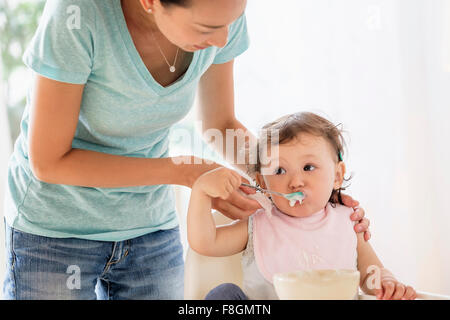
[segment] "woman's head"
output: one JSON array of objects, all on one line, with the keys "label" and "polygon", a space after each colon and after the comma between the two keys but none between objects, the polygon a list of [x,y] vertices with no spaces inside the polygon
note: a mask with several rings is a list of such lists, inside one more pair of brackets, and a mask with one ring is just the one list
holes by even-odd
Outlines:
[{"label": "woman's head", "polygon": [[242,15],[246,6],[246,0],[143,0],[139,0],[144,10],[150,15],[148,19],[153,19],[160,32],[171,42],[182,49],[191,52],[211,46],[224,47],[227,42],[229,25]]},{"label": "woman's head", "polygon": [[[284,193],[303,192],[306,196],[302,204],[297,203],[294,207],[290,207],[288,201],[279,196],[271,196],[275,204],[281,211],[293,216],[307,216],[324,208],[327,202],[337,203],[339,199],[345,172],[345,165],[342,159],[344,152],[344,141],[341,130],[335,125],[322,117],[310,112],[302,112],[285,116],[264,126],[259,141],[259,151],[266,150],[268,152],[259,152],[256,165],[249,168],[256,176],[258,184],[264,188]],[[262,159],[262,154],[270,154],[268,158]]]}]

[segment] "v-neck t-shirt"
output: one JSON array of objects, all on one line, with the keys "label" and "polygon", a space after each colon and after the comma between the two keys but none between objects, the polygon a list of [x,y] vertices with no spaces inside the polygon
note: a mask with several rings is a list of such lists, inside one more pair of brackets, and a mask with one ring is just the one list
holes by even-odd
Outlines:
[{"label": "v-neck t-shirt", "polygon": [[[202,50],[195,51],[187,71],[176,81],[164,88],[151,75],[137,51],[127,27],[120,0],[97,1],[91,0],[47,0],[36,32],[23,57],[24,63],[36,73],[48,78],[62,82],[85,85],[75,134],[72,143],[72,148],[82,149],[129,157],[160,158],[169,157],[169,134],[171,126],[184,118],[192,107],[199,79],[212,64],[226,63],[242,53],[249,47],[245,13],[230,25],[227,45],[222,48],[212,46]],[[31,94],[30,89],[20,126],[21,131],[9,161],[4,211],[7,223],[14,228],[28,233],[61,238],[69,237],[105,241],[122,241],[160,230],[171,229],[178,225],[173,187],[169,185],[155,185],[114,188],[99,188],[46,183],[35,178],[30,168],[28,145],[28,136]]]}]

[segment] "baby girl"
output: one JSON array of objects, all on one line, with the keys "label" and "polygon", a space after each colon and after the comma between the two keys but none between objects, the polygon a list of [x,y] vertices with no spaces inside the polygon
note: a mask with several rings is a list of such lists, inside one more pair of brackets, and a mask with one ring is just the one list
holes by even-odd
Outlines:
[{"label": "baby girl", "polygon": [[[226,198],[241,185],[242,179],[236,171],[222,167],[208,172],[199,177],[193,185],[187,219],[188,239],[190,247],[200,254],[208,256],[227,256],[242,252],[243,282],[242,289],[233,284],[223,284],[215,288],[205,298],[229,300],[234,299],[278,299],[271,279],[275,273],[303,270],[334,269],[351,269],[360,271],[360,287],[365,293],[375,295],[379,299],[416,299],[416,293],[414,289],[401,283],[383,266],[369,243],[365,241],[362,234],[355,234],[350,216],[353,212],[352,208],[344,206],[340,198],[346,170],[343,158],[344,139],[340,130],[329,121],[313,113],[303,112],[283,117],[263,127],[264,132],[278,132],[276,140],[270,135],[261,136],[258,141],[261,150],[278,150],[271,153],[271,161],[262,161],[261,154],[257,156],[258,161],[250,170],[261,188],[283,193],[301,192],[304,196],[303,200],[293,202],[277,194],[257,195],[262,207],[246,220],[237,220],[230,224],[216,227],[211,212],[211,199],[215,197]],[[380,278],[377,285],[372,284],[374,270],[379,270]]]}]

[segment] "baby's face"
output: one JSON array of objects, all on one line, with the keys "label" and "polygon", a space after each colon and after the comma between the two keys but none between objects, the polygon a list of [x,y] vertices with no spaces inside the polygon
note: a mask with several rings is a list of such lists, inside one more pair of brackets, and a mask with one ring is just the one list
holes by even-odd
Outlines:
[{"label": "baby's face", "polygon": [[289,201],[283,197],[271,194],[271,196],[276,206],[283,212],[289,215],[299,217],[305,217],[317,212],[325,207],[332,193],[333,189],[337,189],[341,186],[345,172],[345,166],[343,162],[338,162],[338,155],[334,153],[333,149],[329,143],[323,138],[308,134],[302,134],[288,143],[279,145],[277,158],[275,154],[270,165],[264,167],[264,176],[258,174],[257,178],[260,185],[267,189],[283,193],[303,192],[306,196],[302,203],[297,202],[292,208],[289,204]]}]

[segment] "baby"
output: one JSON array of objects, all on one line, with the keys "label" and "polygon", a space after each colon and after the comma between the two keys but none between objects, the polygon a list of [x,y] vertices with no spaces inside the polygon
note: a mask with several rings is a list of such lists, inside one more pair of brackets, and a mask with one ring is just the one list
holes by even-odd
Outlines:
[{"label": "baby", "polygon": [[[313,113],[303,112],[283,117],[263,127],[264,132],[278,132],[278,140],[270,135],[258,138],[258,145],[274,151],[269,161],[262,161],[259,153],[257,164],[250,168],[258,184],[262,188],[282,193],[302,192],[305,196],[303,200],[293,203],[280,195],[268,194],[269,199],[258,193],[256,198],[263,206],[247,219],[216,227],[211,212],[211,199],[215,197],[226,199],[241,185],[241,176],[236,171],[222,167],[208,172],[199,177],[193,185],[187,219],[188,242],[191,248],[200,254],[208,256],[227,256],[242,252],[243,289],[233,284],[223,284],[215,288],[207,295],[206,299],[228,300],[235,299],[278,299],[272,281],[273,274],[300,270],[337,269],[351,269],[360,271],[360,287],[365,293],[375,295],[379,299],[416,299],[416,293],[414,289],[401,283],[383,266],[369,243],[365,241],[362,234],[355,234],[350,216],[354,210],[343,205],[340,196],[346,170],[342,157],[344,140],[339,129],[329,121]],[[376,286],[372,281],[377,269],[379,278]]]}]

